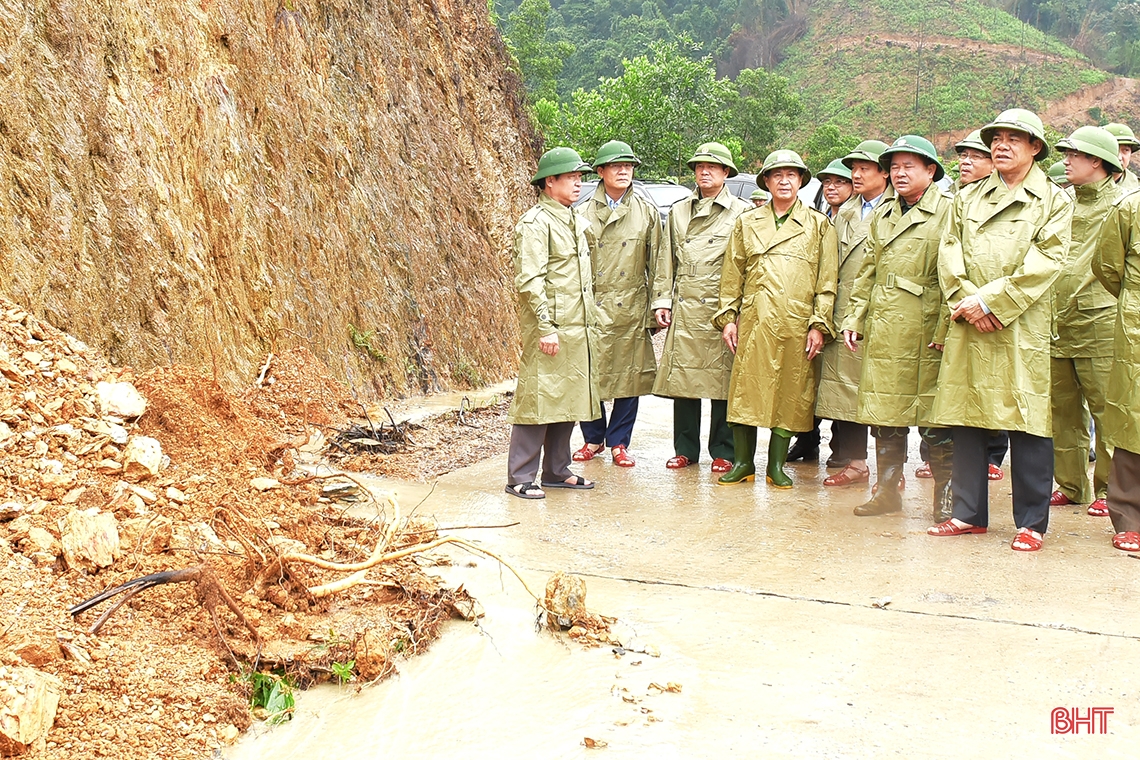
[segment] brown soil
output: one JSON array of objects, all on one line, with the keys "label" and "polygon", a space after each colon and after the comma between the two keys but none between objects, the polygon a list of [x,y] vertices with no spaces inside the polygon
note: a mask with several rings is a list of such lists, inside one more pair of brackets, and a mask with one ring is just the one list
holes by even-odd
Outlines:
[{"label": "brown soil", "polygon": [[[224,392],[210,373],[177,366],[155,369],[139,377],[111,367],[75,339],[33,318],[12,302],[0,299],[0,482],[0,503],[17,502],[20,515],[0,525],[0,664],[31,666],[62,678],[65,691],[45,749],[33,751],[27,757],[196,758],[208,756],[250,724],[248,671],[255,659],[263,667],[280,666],[301,684],[330,677],[332,663],[356,660],[359,677],[371,679],[392,673],[399,659],[426,646],[449,615],[470,612],[470,598],[444,588],[420,569],[427,560],[417,553],[370,569],[367,583],[318,599],[305,590],[347,575],[276,557],[298,551],[338,564],[366,560],[389,526],[391,508],[368,520],[346,516],[347,507],[322,496],[323,482],[293,471],[292,437],[318,418],[342,425],[349,396],[309,352],[290,351],[267,376],[276,380],[237,398]],[[131,380],[149,401],[138,423],[122,422],[130,434],[158,438],[171,461],[158,476],[133,485],[113,471],[122,463],[124,447],[107,435],[94,386],[100,380]],[[157,586],[128,601],[95,635],[87,630],[112,601],[71,619],[68,607],[119,584],[147,574],[200,566],[207,567],[259,634],[259,642],[223,603],[211,615],[209,586],[191,583]],[[61,553],[60,520],[73,510],[93,508],[115,515],[122,556],[93,575],[68,567]],[[392,530],[391,551],[435,538],[433,527],[403,523]],[[450,428],[445,423],[422,430],[423,442],[442,447]],[[468,436],[467,457],[479,455],[481,433]],[[253,478],[275,478],[280,484],[263,491],[252,486]],[[470,419],[489,426],[497,411],[472,412]],[[455,467],[464,459],[454,451],[439,461]]]}]

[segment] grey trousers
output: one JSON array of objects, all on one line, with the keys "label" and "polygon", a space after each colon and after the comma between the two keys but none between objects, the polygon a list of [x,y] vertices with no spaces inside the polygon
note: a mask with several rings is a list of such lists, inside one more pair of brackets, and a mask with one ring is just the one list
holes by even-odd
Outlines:
[{"label": "grey trousers", "polygon": [[[1049,502],[1053,480],[1053,440],[1018,431],[1009,431],[1010,445],[1013,513],[1016,528],[1028,528],[1045,535],[1049,519]],[[953,462],[952,473],[953,517],[973,526],[989,527],[988,493],[988,457],[987,446],[990,435],[988,430],[964,427],[953,427]]]},{"label": "grey trousers", "polygon": [[536,482],[539,468],[539,459],[542,454],[543,480],[550,482],[565,480],[573,475],[569,468],[571,461],[570,441],[576,422],[562,422],[536,425],[512,425],[508,456],[507,482],[509,486]]},{"label": "grey trousers", "polygon": [[1140,532],[1140,454],[1116,447],[1112,457],[1112,466],[1107,495],[1107,503],[1114,530],[1118,532]]}]

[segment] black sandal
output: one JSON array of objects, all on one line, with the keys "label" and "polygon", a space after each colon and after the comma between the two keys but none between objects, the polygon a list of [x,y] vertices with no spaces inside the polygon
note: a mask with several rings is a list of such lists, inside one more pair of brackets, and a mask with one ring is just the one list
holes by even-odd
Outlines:
[{"label": "black sandal", "polygon": [[559,488],[585,490],[594,488],[594,483],[588,481],[584,478],[580,476],[574,476],[574,482],[557,481],[555,482],[549,482],[543,481],[542,488]]},{"label": "black sandal", "polygon": [[537,484],[532,482],[523,484],[509,485],[505,485],[505,491],[519,498],[532,500],[545,498],[545,494]]}]

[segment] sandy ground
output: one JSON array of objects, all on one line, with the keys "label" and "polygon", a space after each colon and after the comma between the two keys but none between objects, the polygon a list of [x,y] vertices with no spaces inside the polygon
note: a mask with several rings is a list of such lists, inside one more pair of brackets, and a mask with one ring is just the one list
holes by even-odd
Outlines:
[{"label": "sandy ground", "polygon": [[[1042,553],[1013,553],[1008,478],[991,485],[992,529],[986,536],[928,538],[930,482],[915,479],[917,436],[913,436],[904,515],[856,519],[850,509],[868,496],[868,487],[826,490],[822,464],[789,466],[797,487],[784,493],[759,484],[717,488],[706,461],[677,474],[663,469],[671,450],[669,403],[645,398],[631,451],[641,460],[631,471],[597,460],[579,468],[599,486],[590,492],[553,492],[544,502],[522,502],[503,493],[504,455],[444,476],[419,510],[446,525],[519,525],[513,528],[458,532],[507,558],[537,590],[556,569],[580,573],[589,585],[588,607],[621,620],[620,627],[660,657],[589,648],[534,629],[534,600],[495,562],[459,553],[444,577],[469,589],[488,610],[479,628],[455,622],[427,655],[401,665],[401,676],[357,694],[333,687],[304,694],[293,723],[249,737],[227,752],[229,758],[332,756],[345,760],[392,755],[440,758],[589,757],[584,739],[607,742],[607,757],[1093,757],[1133,757],[1140,734],[1140,635],[1133,612],[1140,563],[1110,546],[1111,525],[1074,508],[1054,509]],[[1106,734],[1053,735],[1050,722],[1055,707],[1111,707]],[[394,483],[404,502],[420,501],[428,487]],[[681,694],[661,693],[648,684],[680,683]]]}]

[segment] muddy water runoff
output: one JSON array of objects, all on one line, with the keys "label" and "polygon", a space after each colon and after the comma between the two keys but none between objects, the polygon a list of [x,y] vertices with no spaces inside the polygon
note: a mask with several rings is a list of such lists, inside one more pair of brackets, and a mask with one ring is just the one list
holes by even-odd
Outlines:
[{"label": "muddy water runoff", "polygon": [[[681,473],[662,467],[671,452],[671,405],[664,400],[644,398],[632,448],[640,463],[629,471],[611,465],[608,454],[576,468],[599,483],[594,491],[550,491],[545,502],[522,501],[503,493],[505,456],[445,476],[420,508],[446,526],[521,524],[507,529],[455,531],[508,559],[540,595],[547,576],[560,569],[584,575],[590,609],[618,618],[631,646],[661,655],[591,649],[534,629],[534,602],[514,577],[486,558],[452,551],[455,564],[438,570],[451,584],[463,583],[487,609],[480,626],[455,621],[426,654],[399,662],[399,676],[357,692],[354,687],[325,686],[300,695],[295,720],[281,727],[257,728],[225,754],[230,760],[406,757],[439,758],[1015,757],[1136,758],[1140,732],[1140,628],[1135,620],[1140,563],[1110,547],[1111,526],[1077,508],[1054,509],[1042,553],[1013,553],[1009,478],[991,484],[991,531],[983,536],[928,538],[930,482],[916,479],[917,435],[906,470],[906,511],[901,515],[856,519],[850,510],[870,493],[867,485],[827,490],[822,463],[789,465],[796,488],[779,492],[760,482],[718,488],[705,460]],[[1050,713],[1056,707],[1112,707],[1106,734],[1052,735]],[[386,483],[408,509],[427,495],[426,486]],[[681,693],[660,693],[648,684],[680,683]],[[608,744],[602,750],[584,747],[586,737]],[[762,430],[757,464],[763,466],[766,436]]]}]

